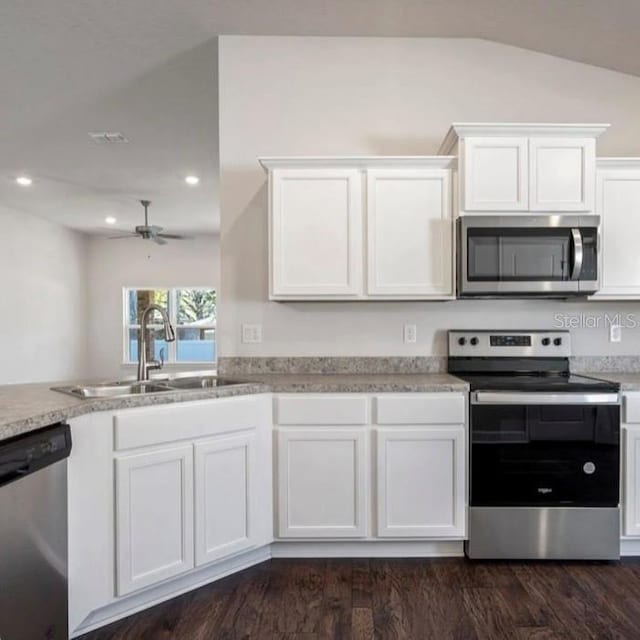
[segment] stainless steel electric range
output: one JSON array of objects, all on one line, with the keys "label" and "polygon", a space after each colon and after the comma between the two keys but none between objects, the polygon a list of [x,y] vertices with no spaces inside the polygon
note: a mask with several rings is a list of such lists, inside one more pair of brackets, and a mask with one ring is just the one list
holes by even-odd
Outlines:
[{"label": "stainless steel electric range", "polygon": [[468,557],[490,559],[619,559],[620,396],[618,384],[569,372],[570,334],[566,331],[464,331],[449,331],[448,371],[470,383],[470,474],[469,538],[465,548]]}]

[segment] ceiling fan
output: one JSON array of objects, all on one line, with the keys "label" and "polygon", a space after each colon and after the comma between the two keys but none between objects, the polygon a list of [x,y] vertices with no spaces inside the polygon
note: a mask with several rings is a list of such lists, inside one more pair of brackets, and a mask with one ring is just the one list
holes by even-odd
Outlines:
[{"label": "ceiling fan", "polygon": [[167,240],[172,239],[180,240],[181,239],[186,239],[186,236],[162,233],[163,227],[153,225],[149,225],[148,214],[148,209],[151,203],[149,200],[139,200],[144,208],[144,225],[139,225],[135,227],[134,231],[122,235],[110,236],[109,239],[121,239],[135,237],[139,237],[146,240],[150,240],[159,245],[167,244]]}]

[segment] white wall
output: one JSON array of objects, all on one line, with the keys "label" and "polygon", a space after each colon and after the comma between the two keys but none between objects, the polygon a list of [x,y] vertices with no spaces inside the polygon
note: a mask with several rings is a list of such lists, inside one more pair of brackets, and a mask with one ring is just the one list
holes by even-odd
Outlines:
[{"label": "white wall", "polygon": [[[201,235],[188,240],[174,241],[162,246],[136,239],[112,240],[95,236],[89,239],[88,279],[89,283],[89,375],[93,377],[106,378],[135,374],[135,365],[123,365],[123,287],[152,288],[189,286],[219,288],[219,240],[217,235]],[[172,365],[171,370],[195,367]],[[208,365],[203,365],[196,368],[205,369]]]},{"label": "white wall", "polygon": [[0,384],[63,380],[83,376],[86,363],[86,343],[85,326],[87,314],[86,285],[86,260],[87,238],[82,234],[42,219],[13,211],[1,210],[0,215],[0,287],[2,298],[0,317]]},{"label": "white wall", "polygon": [[[461,301],[442,303],[271,303],[267,301],[267,180],[256,159],[269,155],[434,154],[452,121],[611,122],[613,127],[599,142],[599,155],[640,155],[640,78],[495,43],[464,39],[253,37],[227,36],[220,38],[219,66],[220,104],[222,291],[218,333],[220,355],[412,355],[445,353],[444,330],[454,327],[552,327],[555,313],[582,314],[637,313],[640,321],[640,304],[502,301]],[[605,330],[577,329],[573,331],[576,354],[640,354],[640,329],[624,331],[621,344],[609,345]],[[263,344],[242,345],[239,326],[244,322],[263,324]],[[418,344],[402,344],[402,326],[406,321],[418,325]]]}]

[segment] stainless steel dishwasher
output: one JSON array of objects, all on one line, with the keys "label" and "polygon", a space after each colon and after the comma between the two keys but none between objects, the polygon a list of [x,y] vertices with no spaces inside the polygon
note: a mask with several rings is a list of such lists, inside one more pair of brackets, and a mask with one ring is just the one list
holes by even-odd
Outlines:
[{"label": "stainless steel dishwasher", "polygon": [[71,438],[69,425],[59,423],[8,440],[0,441],[0,640],[68,640],[67,547],[67,458],[71,450]]}]

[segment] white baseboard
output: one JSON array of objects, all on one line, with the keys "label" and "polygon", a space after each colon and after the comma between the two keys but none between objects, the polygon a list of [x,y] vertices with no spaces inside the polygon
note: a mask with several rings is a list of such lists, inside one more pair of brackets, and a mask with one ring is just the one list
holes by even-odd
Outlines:
[{"label": "white baseboard", "polygon": [[267,560],[271,559],[271,550],[270,545],[256,549],[217,563],[213,566],[195,570],[184,575],[118,600],[94,611],[86,617],[80,625],[70,632],[73,638],[149,608],[155,605]]},{"label": "white baseboard", "polygon": [[264,547],[244,553],[212,566],[196,570],[113,602],[90,613],[70,634],[73,638],[106,625],[197,588],[272,558],[359,558],[460,557],[464,555],[462,540],[447,541],[298,541],[292,542],[278,541]]},{"label": "white baseboard", "polygon": [[640,556],[640,539],[636,538],[622,538],[620,545],[620,553],[621,557],[628,556]]},{"label": "white baseboard", "polygon": [[314,541],[277,541],[272,544],[272,557],[277,558],[364,558],[459,557],[464,555],[463,541],[342,541],[336,542]]},{"label": "white baseboard", "polygon": [[[250,551],[208,567],[192,572],[114,602],[91,613],[71,634],[72,638],[106,625],[192,590],[272,558],[415,558],[464,557],[464,540],[422,541],[286,541],[280,540],[262,548]],[[640,538],[622,538],[620,548],[622,556],[640,556]]]}]

